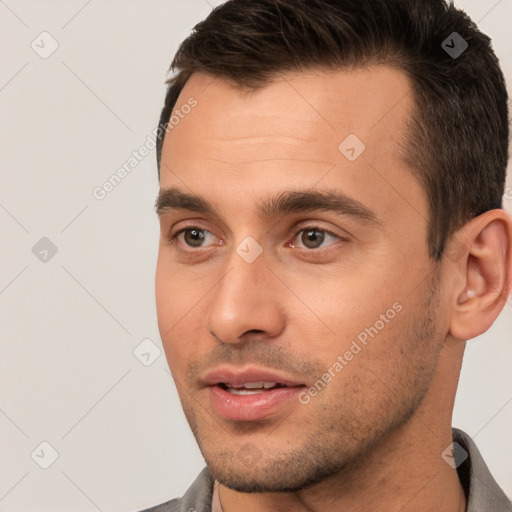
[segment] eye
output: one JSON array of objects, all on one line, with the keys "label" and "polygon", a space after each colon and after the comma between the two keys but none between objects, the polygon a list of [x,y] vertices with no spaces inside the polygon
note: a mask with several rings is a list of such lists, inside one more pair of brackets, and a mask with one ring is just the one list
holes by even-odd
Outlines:
[{"label": "eye", "polygon": [[[330,231],[325,230],[315,227],[306,227],[298,232],[295,236],[294,241],[299,238],[299,243],[302,244],[302,247],[308,249],[317,249],[322,247],[325,241],[333,240],[331,243],[335,242],[341,238]],[[296,247],[295,242],[292,242],[291,246]]]},{"label": "eye", "polygon": [[216,237],[211,233],[205,229],[193,227],[183,229],[178,232],[172,237],[177,239],[186,246],[195,248],[204,247],[209,244],[203,243]]},{"label": "eye", "polygon": [[[289,246],[301,249],[314,250],[321,249],[341,240],[341,237],[327,230],[314,226],[304,228],[297,232]],[[205,229],[196,227],[188,227],[180,230],[170,237],[170,243],[177,241],[186,248],[196,248],[196,249],[209,247],[215,244],[216,235]],[[221,240],[219,245],[223,245]]]}]

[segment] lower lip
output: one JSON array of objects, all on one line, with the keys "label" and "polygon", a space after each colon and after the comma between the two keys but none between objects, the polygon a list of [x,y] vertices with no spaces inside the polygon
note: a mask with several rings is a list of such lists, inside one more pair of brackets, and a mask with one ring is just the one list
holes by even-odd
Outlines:
[{"label": "lower lip", "polygon": [[297,396],[305,386],[285,387],[272,389],[255,394],[243,395],[235,395],[217,385],[209,386],[211,403],[216,412],[226,419],[244,421],[250,421],[263,419],[276,412],[285,405],[298,400]]}]

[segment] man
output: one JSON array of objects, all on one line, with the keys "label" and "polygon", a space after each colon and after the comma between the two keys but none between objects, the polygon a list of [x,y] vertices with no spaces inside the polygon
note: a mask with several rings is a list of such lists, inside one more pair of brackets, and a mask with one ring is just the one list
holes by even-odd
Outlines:
[{"label": "man", "polygon": [[502,208],[508,144],[507,95],[500,67],[487,39],[464,13],[440,0],[232,0],[214,10],[188,37],[177,52],[162,115],[158,155],[160,190],[156,205],[161,227],[156,293],[160,334],[185,414],[207,464],[184,497],[156,507],[152,511],[291,511],[468,512],[512,510],[510,502],[491,476],[474,443],[465,433],[451,427],[451,415],[466,341],[487,331],[506,304],[512,288],[512,219]]}]

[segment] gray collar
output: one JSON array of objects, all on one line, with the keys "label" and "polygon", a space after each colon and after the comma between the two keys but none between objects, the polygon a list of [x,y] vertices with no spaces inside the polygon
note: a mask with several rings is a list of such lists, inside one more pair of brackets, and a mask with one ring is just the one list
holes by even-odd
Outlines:
[{"label": "gray collar", "polygon": [[485,511],[502,512],[512,512],[512,504],[492,476],[487,466],[473,440],[466,434],[462,431],[456,428],[452,429],[453,435],[453,441],[456,442],[465,449],[469,456],[457,469],[459,477],[466,494],[467,502],[467,512],[481,512]]}]

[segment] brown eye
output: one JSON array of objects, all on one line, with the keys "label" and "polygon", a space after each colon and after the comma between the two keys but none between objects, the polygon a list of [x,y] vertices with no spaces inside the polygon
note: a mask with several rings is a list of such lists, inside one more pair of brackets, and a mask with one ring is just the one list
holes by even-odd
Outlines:
[{"label": "brown eye", "polygon": [[199,229],[187,229],[182,231],[183,237],[185,244],[194,247],[201,247],[205,239],[205,230]]},{"label": "brown eye", "polygon": [[331,245],[343,239],[338,235],[328,230],[320,228],[317,226],[310,226],[299,230],[296,234],[292,243],[290,246],[305,250],[315,251],[329,247]]},{"label": "brown eye", "polygon": [[302,232],[301,240],[304,246],[309,249],[313,249],[317,248],[322,245],[322,244],[325,239],[325,232],[317,229],[309,229]]}]

